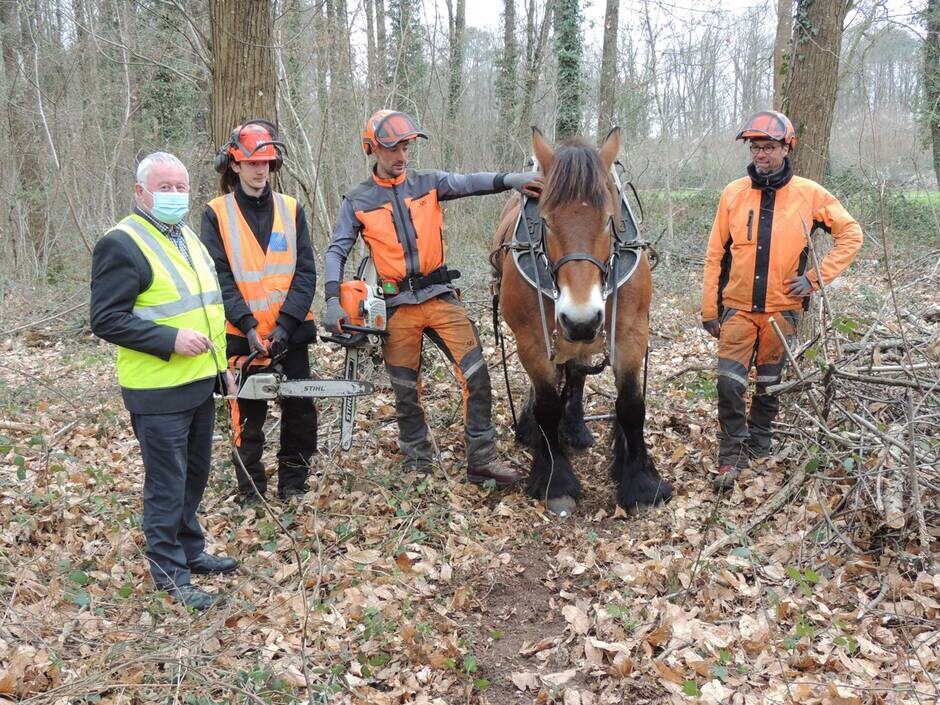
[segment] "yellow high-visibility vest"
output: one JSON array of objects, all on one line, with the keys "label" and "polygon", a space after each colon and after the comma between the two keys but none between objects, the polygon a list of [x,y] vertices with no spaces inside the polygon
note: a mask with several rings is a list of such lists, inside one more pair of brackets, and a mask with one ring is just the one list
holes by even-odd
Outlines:
[{"label": "yellow high-visibility vest", "polygon": [[192,267],[174,244],[143,217],[135,214],[123,219],[116,227],[129,235],[146,258],[153,272],[153,280],[149,287],[138,295],[133,310],[134,315],[161,325],[195,330],[207,336],[213,342],[214,350],[192,357],[172,353],[168,362],[152,354],[118,346],[117,370],[120,386],[130,389],[158,389],[178,387],[195,381],[210,378],[226,368],[225,349],[225,318],[220,287],[213,262],[197,236],[186,225],[181,228],[192,263]]}]

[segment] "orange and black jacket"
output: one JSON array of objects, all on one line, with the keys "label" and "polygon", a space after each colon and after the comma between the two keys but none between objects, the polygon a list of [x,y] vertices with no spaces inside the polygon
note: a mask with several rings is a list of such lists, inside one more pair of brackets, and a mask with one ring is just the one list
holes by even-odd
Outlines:
[{"label": "orange and black jacket", "polygon": [[427,170],[407,171],[395,179],[382,179],[375,175],[355,187],[344,196],[325,260],[325,298],[338,297],[346,260],[359,236],[363,237],[373,258],[379,278],[384,282],[402,283],[401,292],[386,298],[387,305],[394,306],[405,303],[420,303],[452,290],[447,280],[412,288],[405,283],[426,277],[446,266],[443,236],[443,217],[440,202],[468,196],[497,193],[507,190],[501,173],[483,172],[463,174]]},{"label": "orange and black jacket", "polygon": [[[304,211],[298,203],[295,218],[296,240],[296,262],[290,288],[279,310],[276,322],[290,334],[290,345],[304,344],[315,340],[316,331],[314,322],[308,317],[316,286],[316,265]],[[217,215],[211,207],[206,207],[202,216],[201,238],[214,261],[221,287],[226,319],[244,334],[258,326],[258,322],[240,291],[229,262]],[[234,194],[239,210],[263,250],[267,252],[274,222],[274,205],[270,185],[257,197],[249,196],[237,184]],[[228,333],[227,338],[228,355],[248,354],[248,344],[245,337]]]},{"label": "orange and black jacket", "polygon": [[702,321],[717,320],[724,308],[758,312],[797,310],[803,307],[803,298],[786,296],[784,280],[805,273],[815,289],[819,287],[817,273],[809,258],[806,233],[818,227],[831,234],[835,244],[819,265],[826,285],[836,278],[852,261],[861,247],[863,236],[859,225],[832,194],[817,183],[794,175],[790,161],[786,160],[783,168],[775,174],[761,175],[749,164],[747,176],[731,183],[722,191],[706,254],[701,310]]}]

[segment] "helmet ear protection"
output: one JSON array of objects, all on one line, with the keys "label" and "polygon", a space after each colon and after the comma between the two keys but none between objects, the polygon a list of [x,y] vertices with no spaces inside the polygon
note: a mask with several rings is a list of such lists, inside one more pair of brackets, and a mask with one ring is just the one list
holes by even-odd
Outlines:
[{"label": "helmet ear protection", "polygon": [[[221,147],[215,156],[213,166],[216,172],[221,174],[226,172],[234,157],[233,151],[237,150],[247,159],[252,154],[269,145],[274,147],[275,157],[271,162],[271,173],[279,170],[283,163],[283,154],[286,150],[286,145],[278,139],[277,129],[273,123],[263,119],[251,119],[233,129],[228,142]],[[250,125],[258,125],[267,131],[271,139],[259,142],[252,149],[248,149],[241,141],[241,135],[245,127]]]}]

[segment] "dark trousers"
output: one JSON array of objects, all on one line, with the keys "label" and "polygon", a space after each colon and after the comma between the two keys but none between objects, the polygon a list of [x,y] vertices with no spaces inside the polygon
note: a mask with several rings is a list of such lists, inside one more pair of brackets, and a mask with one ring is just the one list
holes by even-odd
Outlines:
[{"label": "dark trousers", "polygon": [[215,407],[211,395],[201,405],[192,409],[168,414],[131,414],[132,427],[139,442],[145,470],[143,505],[143,527],[146,540],[146,552],[154,582],[161,590],[190,583],[189,560],[197,556],[204,550],[205,540],[196,516],[209,476]]},{"label": "dark trousers", "polygon": [[[312,399],[286,398],[281,401],[280,444],[277,455],[278,463],[278,493],[282,494],[285,490],[305,488],[310,460],[317,450],[317,413]],[[267,480],[262,459],[265,438],[263,428],[269,404],[264,400],[233,400],[233,424],[238,455],[247,472],[243,471],[237,460],[233,458],[240,495],[254,494],[255,489],[264,496],[267,488]],[[307,346],[293,348],[278,362],[284,375],[289,379],[303,379],[311,377]]]}]

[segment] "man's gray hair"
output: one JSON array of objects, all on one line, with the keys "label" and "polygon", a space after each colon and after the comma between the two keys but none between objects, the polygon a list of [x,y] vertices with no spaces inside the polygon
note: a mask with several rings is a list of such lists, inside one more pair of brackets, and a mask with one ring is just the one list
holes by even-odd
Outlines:
[{"label": "man's gray hair", "polygon": [[174,155],[167,152],[158,151],[150,154],[145,157],[139,162],[136,173],[136,182],[146,187],[150,171],[155,164],[166,164],[181,167],[186,171],[188,178],[188,171],[182,161]]}]

